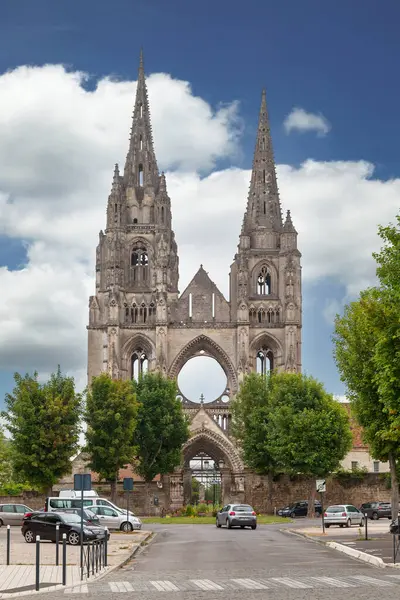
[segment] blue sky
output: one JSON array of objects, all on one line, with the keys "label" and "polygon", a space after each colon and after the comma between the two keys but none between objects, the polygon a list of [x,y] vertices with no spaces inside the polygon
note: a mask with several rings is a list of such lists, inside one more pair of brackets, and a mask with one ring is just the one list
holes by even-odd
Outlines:
[{"label": "blue sky", "polygon": [[[378,224],[393,218],[400,205],[398,190],[400,121],[398,117],[399,80],[398,76],[400,4],[394,0],[357,0],[322,3],[318,0],[288,1],[249,0],[244,4],[236,0],[192,2],[181,0],[132,0],[96,1],[3,0],[0,7],[0,75],[23,66],[64,65],[68,72],[87,72],[91,77],[82,84],[87,93],[96,90],[97,81],[110,76],[117,80],[136,81],[138,49],[144,45],[146,73],[167,73],[174,79],[190,82],[192,94],[209,104],[214,111],[238,101],[233,127],[239,128],[234,151],[217,151],[212,167],[200,161],[197,170],[202,176],[234,166],[246,171],[251,165],[261,88],[266,85],[276,162],[287,167],[280,177],[283,208],[292,208],[301,251],[311,237],[314,241],[304,254],[303,269],[314,275],[304,276],[304,289],[303,369],[323,380],[330,392],[344,393],[332,360],[332,310],[372,280],[373,262],[367,258],[379,243],[374,233]],[[12,359],[5,334],[0,359],[0,403],[11,385],[13,371],[37,368],[44,372],[55,368],[59,359],[55,355],[56,342],[48,343],[48,335],[58,337],[57,324],[40,334],[41,315],[31,309],[27,325],[23,320],[15,325]],[[15,280],[10,271],[19,270],[40,253],[40,236],[31,234],[28,226],[20,230],[4,224],[11,203],[29,195],[21,192],[25,170],[11,186],[9,173],[0,173],[0,192],[8,197],[8,204],[0,213],[0,265],[7,268],[4,286]],[[328,173],[322,177],[321,198],[338,204],[337,214],[331,204],[325,212],[333,211],[333,221],[319,219],[323,205],[313,187],[314,205],[309,199],[306,185],[314,184],[301,165],[310,160],[323,165],[344,163],[349,172],[336,189]],[[323,116],[331,125],[327,135],[316,135],[315,129],[286,131],[282,123],[296,106],[310,114]],[[30,123],[30,103],[19,109],[14,136],[4,111],[13,111],[14,103],[2,105],[3,88],[0,81],[0,107],[3,111],[0,129],[7,127],[8,139],[24,144],[24,135],[33,136],[33,129],[22,128],[25,122]],[[85,346],[75,344],[67,331],[70,319],[63,329],[63,348],[68,355],[67,343],[78,358],[69,370],[84,371]],[[335,246],[325,246],[329,237],[353,240],[340,264],[333,266]],[[375,166],[371,175],[353,175],[361,160]],[[26,342],[20,331],[26,326],[34,327],[36,334]],[[23,77],[15,104],[24,102]],[[238,231],[229,241],[232,257],[237,243]],[[34,216],[36,195],[32,193],[28,206]],[[54,250],[47,249],[40,258],[44,265]],[[297,197],[294,177],[303,177]],[[185,243],[178,238],[182,263]],[[49,76],[48,96],[55,93]],[[3,321],[14,320],[4,309]],[[99,205],[106,206],[107,189]],[[123,140],[121,156],[126,152],[127,143]],[[114,160],[110,154],[110,181]],[[91,156],[87,155],[83,161],[90,164]],[[245,193],[241,203],[244,211],[246,200]],[[352,262],[355,247],[359,255]],[[44,167],[41,178],[48,178]],[[10,155],[7,145],[3,153]]]}]

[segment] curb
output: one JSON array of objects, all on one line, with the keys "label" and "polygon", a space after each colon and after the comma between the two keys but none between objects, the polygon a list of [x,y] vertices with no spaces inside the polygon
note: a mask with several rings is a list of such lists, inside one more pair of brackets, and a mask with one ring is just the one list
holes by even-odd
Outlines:
[{"label": "curb", "polygon": [[365,562],[381,568],[385,568],[390,565],[386,563],[380,558],[361,551],[357,550],[336,542],[330,542],[328,541],[324,544],[329,547],[352,557]]},{"label": "curb", "polygon": [[386,563],[380,558],[342,544],[336,542],[318,539],[312,536],[289,529],[284,530],[280,529],[281,532],[296,536],[328,547],[359,560],[370,564],[379,568],[400,568],[400,565],[392,563]]},{"label": "curb", "polygon": [[16,592],[8,593],[6,592],[0,593],[0,599],[26,596],[35,594],[36,595],[43,593],[56,592],[63,590],[67,593],[68,591],[81,585],[87,585],[98,581],[118,569],[124,566],[144,549],[144,544],[156,536],[154,532],[149,531],[145,538],[135,547],[130,555],[111,567],[107,567],[101,574],[93,576],[90,579],[86,579],[74,585],[68,585],[56,584],[39,590],[39,593],[35,590],[30,590],[22,592]]}]

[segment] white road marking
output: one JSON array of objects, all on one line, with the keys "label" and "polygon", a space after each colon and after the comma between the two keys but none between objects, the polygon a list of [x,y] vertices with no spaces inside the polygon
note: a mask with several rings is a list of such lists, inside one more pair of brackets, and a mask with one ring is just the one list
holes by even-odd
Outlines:
[{"label": "white road marking", "polygon": [[382,580],[381,580],[367,576],[359,575],[355,576],[351,576],[352,579],[356,579],[356,580],[374,585],[381,587],[386,587],[393,586],[393,583]]},{"label": "white road marking", "polygon": [[246,579],[232,579],[231,581],[238,584],[243,587],[247,589],[267,589],[269,588],[265,585],[259,582],[253,581],[255,580],[248,579],[244,578]]},{"label": "white road marking", "polygon": [[192,583],[198,587],[203,590],[223,590],[224,588],[218,584],[210,580],[204,579],[200,579],[202,580],[190,580]]},{"label": "white road marking", "polygon": [[310,588],[313,587],[309,585],[302,582],[300,582],[290,578],[272,578],[272,580],[292,588],[300,588],[304,589],[306,588]]},{"label": "white road marking", "polygon": [[111,592],[119,592],[119,589],[116,583],[114,582],[109,582],[109,586],[111,590]]},{"label": "white road marking", "polygon": [[157,581],[150,581],[150,582],[157,590],[158,591],[166,591],[164,592],[173,591],[179,591],[179,589],[176,585],[169,581],[159,580]]},{"label": "white road marking", "polygon": [[68,594],[71,593],[80,593],[78,594],[84,593],[82,594],[88,593],[88,586],[85,584],[81,584],[83,585],[74,586],[74,587],[70,589],[66,589],[64,593]]},{"label": "white road marking", "polygon": [[354,587],[354,584],[351,584],[341,580],[329,577],[322,576],[320,577],[311,577],[311,579],[336,587]]}]

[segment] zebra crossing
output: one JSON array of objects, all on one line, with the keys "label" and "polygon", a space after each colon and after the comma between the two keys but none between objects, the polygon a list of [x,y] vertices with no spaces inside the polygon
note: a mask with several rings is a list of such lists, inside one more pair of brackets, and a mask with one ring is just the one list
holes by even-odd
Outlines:
[{"label": "zebra crossing", "polygon": [[[363,587],[400,588],[400,575],[387,575],[379,577],[375,577],[364,575],[350,575],[345,577],[315,576],[295,578],[291,577],[252,578],[236,578],[220,580],[201,579],[173,580],[154,580],[134,579],[130,581],[111,581],[102,585],[102,591],[107,590],[116,593],[124,593],[141,592],[168,593],[188,591],[210,591],[214,592],[232,590],[271,590],[281,588],[303,589],[326,588],[356,588]],[[65,590],[65,594],[89,594],[89,585],[83,584]],[[93,592],[99,591],[96,584]]]}]

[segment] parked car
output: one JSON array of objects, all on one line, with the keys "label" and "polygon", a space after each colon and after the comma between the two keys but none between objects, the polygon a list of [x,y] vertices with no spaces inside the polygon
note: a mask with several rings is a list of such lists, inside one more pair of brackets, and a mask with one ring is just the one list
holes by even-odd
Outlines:
[{"label": "parked car", "polygon": [[228,504],[219,511],[216,516],[216,525],[219,529],[224,525],[229,528],[237,526],[243,528],[247,526],[251,527],[254,530],[257,526],[257,518],[256,513],[250,505],[242,504]]},{"label": "parked car", "polygon": [[332,525],[338,525],[341,527],[351,527],[354,523],[363,527],[364,521],[364,516],[355,506],[347,504],[348,505],[334,505],[327,508],[324,514],[325,527],[328,528]]},{"label": "parked car", "polygon": [[[56,525],[59,524],[59,534],[61,540],[64,533],[67,535],[67,540],[69,544],[74,545],[80,544],[81,521],[80,516],[75,514],[63,513],[34,513],[24,519],[21,531],[27,543],[34,543],[37,535],[42,540],[56,541]],[[102,527],[97,527],[84,522],[83,533],[83,541],[86,542],[105,538],[106,534],[106,530]]]},{"label": "parked car", "polygon": [[367,517],[374,520],[378,520],[380,518],[385,518],[392,519],[392,513],[391,504],[387,502],[368,502],[370,503],[365,503],[361,505],[360,510],[364,515],[367,514]]},{"label": "parked car", "polygon": [[17,526],[21,526],[25,513],[31,513],[32,509],[22,504],[0,504],[0,527],[4,525]]},{"label": "parked car", "polygon": [[[95,526],[100,526],[100,521],[97,515],[93,511],[88,508],[83,508],[83,520],[90,524],[97,525]],[[58,511],[59,513],[76,514],[81,518],[82,508],[72,508],[70,509],[63,509]]]},{"label": "parked car", "polygon": [[126,513],[122,514],[116,510],[105,506],[93,506],[89,508],[99,519],[101,525],[110,529],[126,531],[126,532],[134,530],[140,530],[142,526],[142,523],[140,519],[134,516],[130,515],[128,521]]},{"label": "parked car", "polygon": [[[82,507],[82,499],[77,495],[73,495],[68,497],[64,495],[57,497],[50,497],[46,498],[44,512],[56,512],[61,509],[80,508]],[[113,509],[122,514],[126,514],[126,508],[125,510],[115,505],[107,499],[92,495],[88,496],[84,495],[83,502],[83,506],[90,509],[95,506],[104,506]],[[129,511],[130,516],[135,516],[133,512]],[[78,495],[78,492],[74,493]]]},{"label": "parked car", "polygon": [[[278,516],[289,517],[294,518],[302,516],[307,516],[308,510],[308,501],[305,500],[294,503],[284,508],[277,511]],[[321,503],[317,500],[314,501],[315,507],[315,512],[316,516],[321,516],[322,510]]]}]

